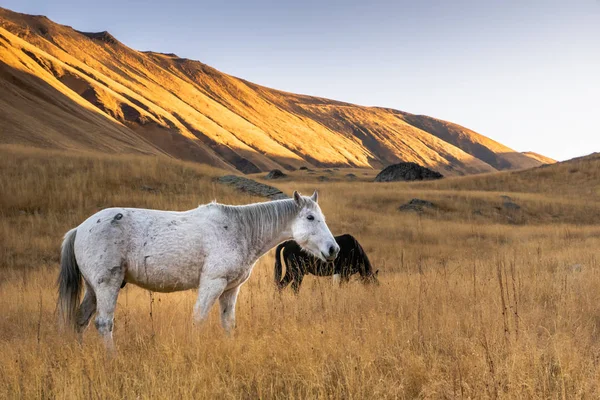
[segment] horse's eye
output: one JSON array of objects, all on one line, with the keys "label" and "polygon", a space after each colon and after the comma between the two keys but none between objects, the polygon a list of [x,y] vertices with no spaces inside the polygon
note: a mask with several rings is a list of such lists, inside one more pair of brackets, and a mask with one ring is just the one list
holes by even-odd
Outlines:
[{"label": "horse's eye", "polygon": [[312,215],[308,215],[307,218],[309,221],[313,221],[314,220],[314,216]]}]

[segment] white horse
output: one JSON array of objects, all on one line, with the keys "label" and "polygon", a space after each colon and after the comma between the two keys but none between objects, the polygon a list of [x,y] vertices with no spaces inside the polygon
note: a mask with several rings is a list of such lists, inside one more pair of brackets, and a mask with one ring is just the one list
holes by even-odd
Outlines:
[{"label": "white horse", "polygon": [[[256,262],[262,255],[282,241],[293,239],[310,253],[323,260],[333,260],[340,250],[326,223],[317,201],[317,191],[311,197],[301,196],[295,191],[293,198],[241,206],[233,206],[211,203],[189,211],[179,212],[129,208],[111,208],[100,211],[66,234],[62,246],[58,304],[63,320],[81,334],[88,325],[93,313],[98,312],[94,323],[109,350],[113,349],[112,333],[114,312],[120,288],[127,282],[152,291],[169,292],[198,288],[198,295],[194,310],[194,319],[198,322],[205,320],[213,304],[219,299],[221,310],[221,323],[228,334],[235,326],[235,304],[240,287],[249,277]],[[83,301],[78,305],[84,280],[86,289]]]}]

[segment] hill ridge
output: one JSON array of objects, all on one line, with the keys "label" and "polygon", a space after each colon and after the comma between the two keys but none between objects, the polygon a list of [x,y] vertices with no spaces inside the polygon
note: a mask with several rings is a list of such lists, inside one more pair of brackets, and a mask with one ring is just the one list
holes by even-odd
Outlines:
[{"label": "hill ridge", "polygon": [[329,99],[285,92],[256,84],[221,72],[201,62],[179,57],[174,54],[135,50],[128,47],[107,31],[85,32],[55,23],[47,18],[17,13],[0,7],[0,86],[4,89],[0,95],[0,143],[23,144],[45,147],[124,152],[165,153],[180,159],[207,163],[218,167],[250,173],[278,168],[295,169],[302,166],[379,168],[398,162],[415,162],[448,175],[461,175],[507,169],[518,169],[541,165],[544,159],[522,154],[457,124],[382,107],[366,107]]}]

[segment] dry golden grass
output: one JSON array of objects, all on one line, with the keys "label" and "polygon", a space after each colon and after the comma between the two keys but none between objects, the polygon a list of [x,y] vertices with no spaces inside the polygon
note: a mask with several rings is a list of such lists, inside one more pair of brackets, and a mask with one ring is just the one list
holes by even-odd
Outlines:
[{"label": "dry golden grass", "polygon": [[600,153],[594,153],[587,156],[554,165],[519,171],[514,171],[507,173],[483,174],[459,179],[453,178],[427,182],[417,186],[423,189],[497,191],[508,191],[522,193],[535,193],[544,194],[547,199],[563,198],[571,200],[578,199],[592,205],[600,199]]},{"label": "dry golden grass", "polygon": [[[215,310],[202,330],[193,328],[190,317],[196,293],[152,294],[128,284],[120,295],[114,332],[119,355],[108,360],[93,327],[86,332],[83,346],[57,330],[55,309],[59,246],[63,233],[97,210],[111,205],[184,210],[214,199],[232,204],[256,201],[211,181],[221,171],[160,157],[114,157],[27,150],[19,147],[0,147],[0,384],[0,398],[560,398],[598,398],[600,394],[600,282],[598,198],[582,202],[569,193],[524,193],[471,191],[462,189],[457,178],[447,190],[443,184],[384,184],[285,180],[277,185],[286,191],[297,188],[306,193],[316,187],[333,233],[351,232],[361,240],[380,274],[380,287],[364,287],[356,281],[337,289],[325,278],[307,278],[299,296],[275,293],[272,283],[273,253],[264,257],[241,292],[237,308],[238,326],[234,339],[224,337]],[[438,202],[442,210],[419,215],[398,212],[396,207],[414,196]],[[500,194],[509,195],[525,209],[518,217],[495,209]],[[472,186],[471,178],[464,178],[465,186]],[[484,211],[473,216],[475,205]],[[142,190],[145,185],[158,191]]]}]

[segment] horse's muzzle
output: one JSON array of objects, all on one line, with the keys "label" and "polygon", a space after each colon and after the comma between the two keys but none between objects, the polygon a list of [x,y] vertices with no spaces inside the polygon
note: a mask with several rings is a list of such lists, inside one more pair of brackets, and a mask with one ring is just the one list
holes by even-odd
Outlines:
[{"label": "horse's muzzle", "polygon": [[322,253],[323,256],[326,261],[331,262],[335,260],[337,255],[337,254],[332,256],[328,256],[324,253]]},{"label": "horse's muzzle", "polygon": [[340,248],[337,244],[331,244],[328,248],[328,252],[321,251],[323,258],[330,262],[335,260],[339,252]]}]

